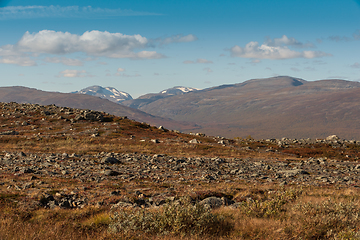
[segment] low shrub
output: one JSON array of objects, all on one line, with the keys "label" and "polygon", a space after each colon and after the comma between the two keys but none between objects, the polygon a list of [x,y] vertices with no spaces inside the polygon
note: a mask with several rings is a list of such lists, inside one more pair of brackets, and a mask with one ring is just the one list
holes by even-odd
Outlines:
[{"label": "low shrub", "polygon": [[356,231],[357,230],[353,229],[348,228],[336,234],[335,233],[334,240],[360,240],[360,230]]},{"label": "low shrub", "polygon": [[300,203],[294,206],[296,213],[295,217],[301,226],[298,232],[306,239],[318,239],[329,238],[333,239],[336,235],[338,239],[359,239],[359,233],[350,229],[358,229],[360,222],[360,210],[358,205],[353,201],[343,202],[337,203],[330,199],[319,203]]},{"label": "low shrub", "polygon": [[276,217],[280,216],[281,213],[286,211],[285,205],[290,202],[294,201],[302,194],[302,190],[290,189],[288,190],[278,191],[270,193],[267,193],[263,199],[257,200],[250,199],[240,205],[240,211],[250,217],[265,218]]},{"label": "low shrub", "polygon": [[129,211],[123,209],[117,212],[112,216],[112,220],[109,226],[109,230],[114,233],[118,232],[122,232],[126,234],[140,231],[141,232],[158,235],[179,235],[183,236],[190,235],[206,235],[219,236],[228,234],[233,228],[233,224],[220,214],[214,214],[204,206],[197,203],[193,205],[189,199],[187,199],[180,202],[173,202],[166,204],[160,209],[157,211],[151,211],[147,209],[138,209]]}]

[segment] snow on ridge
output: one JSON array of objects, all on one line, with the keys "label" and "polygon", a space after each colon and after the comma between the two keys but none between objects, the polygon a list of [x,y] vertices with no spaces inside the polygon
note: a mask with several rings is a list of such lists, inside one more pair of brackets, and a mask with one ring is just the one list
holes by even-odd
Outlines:
[{"label": "snow on ridge", "polygon": [[105,89],[109,91],[114,95],[119,97],[120,96],[125,96],[127,98],[131,97],[129,96],[131,95],[125,92],[120,91],[112,87],[106,87]]},{"label": "snow on ridge", "polygon": [[125,92],[119,91],[116,89],[112,87],[106,87],[106,88],[99,86],[95,85],[82,89],[76,93],[81,94],[85,94],[95,96],[112,101],[112,102],[119,103],[126,100],[130,100],[132,99],[131,95]]},{"label": "snow on ridge", "polygon": [[161,91],[160,93],[163,94],[175,95],[180,94],[179,91],[183,93],[186,93],[194,91],[200,90],[200,89],[188,87],[178,86],[171,88]]}]

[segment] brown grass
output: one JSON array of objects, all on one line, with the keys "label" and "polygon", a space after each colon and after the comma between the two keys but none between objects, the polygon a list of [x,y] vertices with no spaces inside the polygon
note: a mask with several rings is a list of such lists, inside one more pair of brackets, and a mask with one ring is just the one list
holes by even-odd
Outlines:
[{"label": "brown grass", "polygon": [[[334,189],[313,188],[304,189],[297,198],[284,204],[282,210],[271,216],[247,214],[239,209],[233,209],[226,206],[212,211],[212,213],[222,217],[232,224],[233,228],[228,236],[187,236],[167,235],[139,232],[124,232],[112,233],[108,231],[108,227],[111,222],[111,213],[106,207],[101,208],[87,207],[83,209],[70,210],[58,209],[53,210],[38,208],[31,210],[21,210],[18,205],[13,203],[14,199],[20,200],[21,196],[9,194],[1,195],[0,230],[1,239],[359,239],[357,238],[339,238],[343,236],[356,236],[360,222],[357,216],[360,212],[360,191],[354,188]],[[250,185],[241,185],[239,190],[232,189],[236,195],[236,191],[247,193],[248,197],[264,202],[268,201],[266,195],[274,191],[280,194],[293,190],[289,188],[274,188],[274,186],[262,186],[259,190]],[[224,192],[212,188],[208,186],[198,186],[198,193],[209,191],[223,195],[229,196],[230,188]]]}]

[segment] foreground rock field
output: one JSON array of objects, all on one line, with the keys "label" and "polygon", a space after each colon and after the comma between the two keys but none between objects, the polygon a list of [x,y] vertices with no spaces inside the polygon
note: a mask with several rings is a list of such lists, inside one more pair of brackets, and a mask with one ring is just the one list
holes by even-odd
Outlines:
[{"label": "foreground rock field", "polygon": [[[319,223],[295,222],[302,217],[296,215],[298,207],[308,202],[323,202],[330,197],[334,202],[331,206],[351,200],[353,205],[351,212],[360,212],[359,204],[360,170],[359,154],[360,144],[355,140],[345,140],[332,135],[325,139],[269,139],[255,140],[250,137],[233,139],[205,136],[200,133],[185,134],[115,116],[100,112],[59,107],[54,105],[44,106],[33,104],[0,103],[0,209],[0,235],[0,239],[153,239],[175,239],[184,237],[192,239],[214,238],[245,239],[299,239],[295,236],[305,239],[351,239],[338,237],[348,234],[358,236],[357,230],[346,229],[343,225],[360,224],[360,219],[354,217],[351,223],[345,221],[349,216],[324,225],[321,233]],[[220,235],[189,234],[188,230],[180,234],[160,233],[155,231],[148,233],[143,229],[135,228],[128,232],[119,227],[115,236],[109,230],[114,212],[129,211],[129,220],[132,212],[142,209],[149,211],[159,211],[170,204],[181,204],[188,198],[192,204],[198,203],[212,213],[231,217],[229,231]],[[305,228],[314,229],[315,233],[308,235],[304,232]],[[15,235],[16,229],[22,229],[23,235]],[[48,223],[56,227],[50,232]]]},{"label": "foreground rock field", "polygon": [[[214,186],[220,183],[235,184],[265,184],[305,186],[318,186],[359,187],[360,173],[360,166],[357,162],[317,159],[311,158],[300,161],[290,159],[282,161],[248,158],[243,159],[231,158],[211,158],[199,157],[179,158],[157,154],[152,156],[141,154],[100,153],[95,155],[59,154],[29,154],[21,153],[6,153],[2,155],[0,161],[1,187],[3,191],[13,191],[26,196],[40,196],[39,202],[32,203],[50,209],[58,206],[64,208],[75,208],[90,205],[96,206],[103,205],[113,206],[119,202],[125,202],[126,206],[141,207],[159,206],[169,200],[186,195],[197,197],[192,188],[208,184]],[[246,200],[247,195],[234,200],[233,196],[223,203],[235,207],[237,202]],[[139,185],[147,186],[136,190]],[[24,204],[29,201],[25,197]]]}]

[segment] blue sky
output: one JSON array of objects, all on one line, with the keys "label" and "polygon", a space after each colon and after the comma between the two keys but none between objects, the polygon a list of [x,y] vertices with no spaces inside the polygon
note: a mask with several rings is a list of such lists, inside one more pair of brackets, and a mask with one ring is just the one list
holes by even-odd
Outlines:
[{"label": "blue sky", "polygon": [[312,80],[338,78],[354,81],[360,81],[360,1],[350,0],[310,0],[275,1],[255,0],[249,1],[217,0],[197,1],[181,0],[81,1],[76,0],[50,1],[0,0],[0,86],[9,86],[20,85],[50,91],[71,92],[93,85],[110,86],[129,93],[134,97],[151,92],[156,92],[175,86],[203,88],[225,84],[242,82],[254,78],[263,78],[281,75],[287,75]]}]

